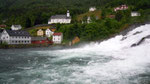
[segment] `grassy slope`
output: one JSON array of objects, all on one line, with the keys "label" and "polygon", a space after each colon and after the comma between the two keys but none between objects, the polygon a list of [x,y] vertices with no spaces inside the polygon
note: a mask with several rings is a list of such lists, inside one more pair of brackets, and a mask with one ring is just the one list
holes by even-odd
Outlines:
[{"label": "grassy slope", "polygon": [[92,16],[90,15],[98,16],[99,19],[101,19],[101,11],[99,10],[95,10],[97,11],[89,12],[85,13],[77,16],[77,21],[81,21],[82,20],[84,16]]}]

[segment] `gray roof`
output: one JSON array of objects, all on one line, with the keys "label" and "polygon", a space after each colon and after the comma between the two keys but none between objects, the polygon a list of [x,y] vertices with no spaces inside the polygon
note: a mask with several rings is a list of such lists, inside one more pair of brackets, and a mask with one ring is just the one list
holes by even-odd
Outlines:
[{"label": "gray roof", "polygon": [[21,27],[21,25],[13,25],[11,26],[17,27]]},{"label": "gray roof", "polygon": [[53,17],[52,15],[50,19],[71,19],[71,17],[67,17],[67,15],[54,15]]},{"label": "gray roof", "polygon": [[4,32],[3,31],[3,29],[0,29],[0,33]]},{"label": "gray roof", "polygon": [[46,40],[48,38],[46,37],[31,37],[32,42],[33,41]]},{"label": "gray roof", "polygon": [[29,38],[30,34],[26,31],[20,30],[8,30],[7,28],[6,32],[11,36],[28,36]]}]

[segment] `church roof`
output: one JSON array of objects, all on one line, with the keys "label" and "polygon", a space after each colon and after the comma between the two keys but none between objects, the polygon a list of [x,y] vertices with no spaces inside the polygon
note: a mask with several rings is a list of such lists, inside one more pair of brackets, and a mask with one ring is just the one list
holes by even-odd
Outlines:
[{"label": "church roof", "polygon": [[52,15],[50,19],[71,19],[71,17],[67,17],[67,15],[54,15],[53,17]]}]

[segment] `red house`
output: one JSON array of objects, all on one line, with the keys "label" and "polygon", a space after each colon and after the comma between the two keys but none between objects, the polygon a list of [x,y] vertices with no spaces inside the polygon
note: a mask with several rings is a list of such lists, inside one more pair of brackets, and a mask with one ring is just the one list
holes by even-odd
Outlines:
[{"label": "red house", "polygon": [[121,6],[114,8],[114,10],[115,12],[121,10],[127,10],[128,8],[128,6],[126,5],[121,5]]},{"label": "red house", "polygon": [[54,44],[61,44],[63,40],[63,33],[54,33],[53,35],[53,39],[52,39]]},{"label": "red house", "polygon": [[4,25],[0,25],[0,28],[6,28],[8,26]]},{"label": "red house", "polygon": [[32,37],[31,39],[31,43],[34,44],[53,44],[53,42],[46,37]]}]

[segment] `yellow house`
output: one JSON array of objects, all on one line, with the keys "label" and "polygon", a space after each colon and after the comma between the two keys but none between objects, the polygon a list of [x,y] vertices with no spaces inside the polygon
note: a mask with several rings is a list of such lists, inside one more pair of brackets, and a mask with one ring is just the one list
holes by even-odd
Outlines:
[{"label": "yellow house", "polygon": [[76,43],[80,42],[80,38],[79,37],[75,37],[72,41],[72,45],[76,44]]},{"label": "yellow house", "polygon": [[44,35],[44,31],[41,29],[40,28],[37,32],[37,36],[43,36]]}]

